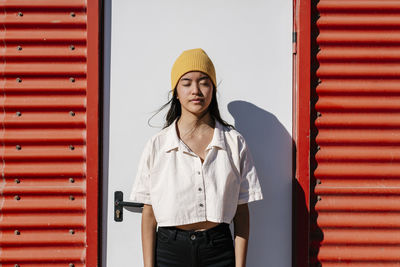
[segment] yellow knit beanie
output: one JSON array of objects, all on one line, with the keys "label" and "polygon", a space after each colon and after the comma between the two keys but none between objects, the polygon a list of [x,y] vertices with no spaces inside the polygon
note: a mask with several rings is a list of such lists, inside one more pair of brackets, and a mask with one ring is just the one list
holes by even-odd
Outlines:
[{"label": "yellow knit beanie", "polygon": [[216,88],[216,78],[215,69],[213,63],[204,50],[200,48],[195,48],[197,49],[192,49],[181,52],[183,53],[178,57],[173,65],[171,72],[171,87],[173,92],[180,78],[186,73],[192,71],[200,71],[208,75],[214,84],[214,88]]}]

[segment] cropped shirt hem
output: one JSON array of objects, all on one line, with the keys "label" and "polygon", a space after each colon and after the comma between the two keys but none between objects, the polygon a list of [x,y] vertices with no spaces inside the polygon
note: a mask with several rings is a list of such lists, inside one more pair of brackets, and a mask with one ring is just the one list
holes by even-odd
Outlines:
[{"label": "cropped shirt hem", "polygon": [[260,191],[256,192],[252,191],[254,192],[251,192],[247,195],[244,197],[238,200],[238,205],[241,204],[243,204],[263,199],[263,196],[261,192]]},{"label": "cropped shirt hem", "polygon": [[207,221],[205,220],[217,223],[221,223],[225,222],[225,223],[229,224],[232,222],[228,220],[230,219],[224,218],[226,219],[220,218],[218,219],[210,217],[204,218],[206,217],[194,217],[196,218],[177,220],[176,218],[172,220],[168,220],[158,221],[157,223],[159,227],[168,226],[173,226],[182,225],[200,222]]},{"label": "cropped shirt hem", "polygon": [[151,200],[149,196],[144,195],[136,193],[135,195],[130,197],[129,200],[133,202],[141,203],[151,205]]}]

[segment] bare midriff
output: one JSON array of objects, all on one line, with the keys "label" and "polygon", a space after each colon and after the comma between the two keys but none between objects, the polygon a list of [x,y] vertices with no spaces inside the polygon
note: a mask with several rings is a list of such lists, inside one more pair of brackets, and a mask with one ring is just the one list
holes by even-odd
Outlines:
[{"label": "bare midriff", "polygon": [[192,230],[201,231],[206,230],[210,228],[214,227],[220,224],[220,223],[213,222],[209,221],[204,221],[202,222],[201,222],[189,224],[174,226],[177,228],[184,230]]}]

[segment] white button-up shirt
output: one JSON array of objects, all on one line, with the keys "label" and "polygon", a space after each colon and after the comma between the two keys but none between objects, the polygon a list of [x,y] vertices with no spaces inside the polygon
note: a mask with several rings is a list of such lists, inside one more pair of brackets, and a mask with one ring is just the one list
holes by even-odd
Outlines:
[{"label": "white button-up shirt", "polygon": [[244,138],[237,130],[228,128],[216,120],[213,137],[206,149],[206,154],[203,164],[200,158],[187,146],[183,142],[177,135],[176,126],[177,118],[172,124],[151,137],[147,142],[141,156],[136,176],[130,196],[131,201],[152,205],[155,218],[159,226],[173,226],[207,221],[231,223],[236,212],[237,205],[263,199],[258,177],[251,153]]}]

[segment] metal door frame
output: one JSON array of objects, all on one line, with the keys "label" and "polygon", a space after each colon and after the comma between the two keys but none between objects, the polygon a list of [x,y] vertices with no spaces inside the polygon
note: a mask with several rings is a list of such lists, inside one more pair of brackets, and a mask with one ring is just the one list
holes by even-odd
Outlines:
[{"label": "metal door frame", "polygon": [[309,250],[310,242],[309,238],[310,230],[310,136],[311,132],[310,127],[310,101],[311,53],[311,0],[293,0],[293,19],[294,23],[293,42],[293,121],[292,135],[294,140],[293,156],[295,165],[294,169],[295,173],[293,181],[293,234],[292,265],[298,267],[309,267]]},{"label": "metal door frame", "polygon": [[89,0],[87,4],[87,92],[87,156],[86,163],[87,161],[86,179],[87,193],[86,222],[87,231],[86,266],[98,266],[99,258],[98,242],[99,238],[100,221],[98,216],[99,198],[99,168],[99,136],[100,132],[99,123],[99,44],[100,40],[99,27],[99,0]]}]

